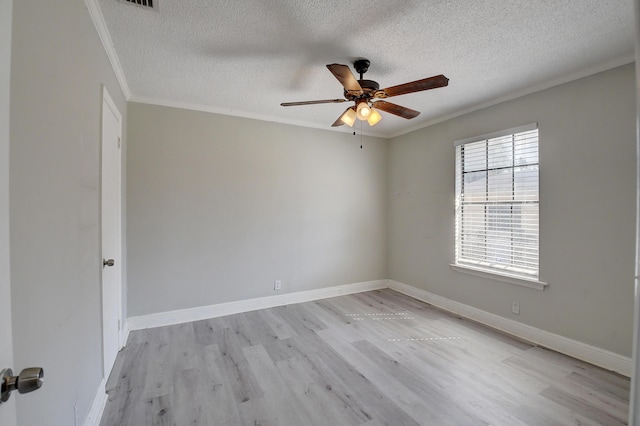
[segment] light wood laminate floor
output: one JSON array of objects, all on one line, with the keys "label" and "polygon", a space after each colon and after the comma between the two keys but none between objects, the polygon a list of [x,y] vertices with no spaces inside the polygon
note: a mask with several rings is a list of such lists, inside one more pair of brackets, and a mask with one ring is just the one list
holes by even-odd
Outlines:
[{"label": "light wood laminate floor", "polygon": [[499,425],[626,425],[629,396],[629,379],[549,350],[527,344],[470,321],[464,320],[389,289],[385,289],[305,303],[267,309],[190,323],[132,332],[125,348],[119,355],[107,388],[109,396],[101,426],[186,425],[308,426]]}]

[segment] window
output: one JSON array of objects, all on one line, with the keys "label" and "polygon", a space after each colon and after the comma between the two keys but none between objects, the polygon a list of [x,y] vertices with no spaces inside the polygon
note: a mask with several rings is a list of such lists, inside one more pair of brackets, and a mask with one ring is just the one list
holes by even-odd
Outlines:
[{"label": "window", "polygon": [[539,268],[539,164],[537,123],[492,134],[456,142],[455,257],[455,265],[479,268],[500,274],[537,280]]}]

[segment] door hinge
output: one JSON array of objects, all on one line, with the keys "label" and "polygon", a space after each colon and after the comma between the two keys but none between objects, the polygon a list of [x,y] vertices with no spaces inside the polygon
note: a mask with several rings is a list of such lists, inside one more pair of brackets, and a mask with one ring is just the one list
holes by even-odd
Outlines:
[{"label": "door hinge", "polygon": [[118,319],[118,330],[122,329],[121,328],[121,321],[122,320]]},{"label": "door hinge", "polygon": [[117,146],[119,148],[121,148],[121,139],[122,138],[118,137],[118,141]]}]

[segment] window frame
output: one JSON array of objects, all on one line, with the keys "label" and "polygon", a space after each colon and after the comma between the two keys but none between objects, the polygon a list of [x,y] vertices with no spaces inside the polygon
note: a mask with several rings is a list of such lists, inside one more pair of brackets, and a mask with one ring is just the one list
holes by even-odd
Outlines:
[{"label": "window frame", "polygon": [[[454,262],[450,265],[453,270],[465,273],[533,288],[543,290],[548,284],[540,280],[540,236],[539,221],[540,187],[539,150],[540,146],[538,122],[528,124],[481,135],[454,141],[455,155],[455,175],[454,240]],[[536,201],[538,208],[537,237],[538,241],[537,254],[537,274],[520,273],[516,270],[510,268],[493,267],[468,259],[459,260],[462,248],[460,244],[459,213],[461,205],[458,183],[464,179],[463,170],[458,168],[459,154],[458,147],[464,145],[476,142],[480,142],[525,132],[533,131],[538,130],[538,172],[537,197]],[[484,166],[487,173],[490,169],[488,163]],[[513,171],[517,166],[513,163],[510,167]]]}]

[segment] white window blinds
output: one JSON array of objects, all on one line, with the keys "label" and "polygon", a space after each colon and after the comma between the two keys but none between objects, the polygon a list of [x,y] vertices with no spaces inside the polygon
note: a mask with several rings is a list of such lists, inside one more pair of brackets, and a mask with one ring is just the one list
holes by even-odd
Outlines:
[{"label": "white window blinds", "polygon": [[455,256],[456,264],[482,268],[500,273],[537,279],[539,267],[539,178],[538,127],[534,124],[487,135],[456,142]]}]

